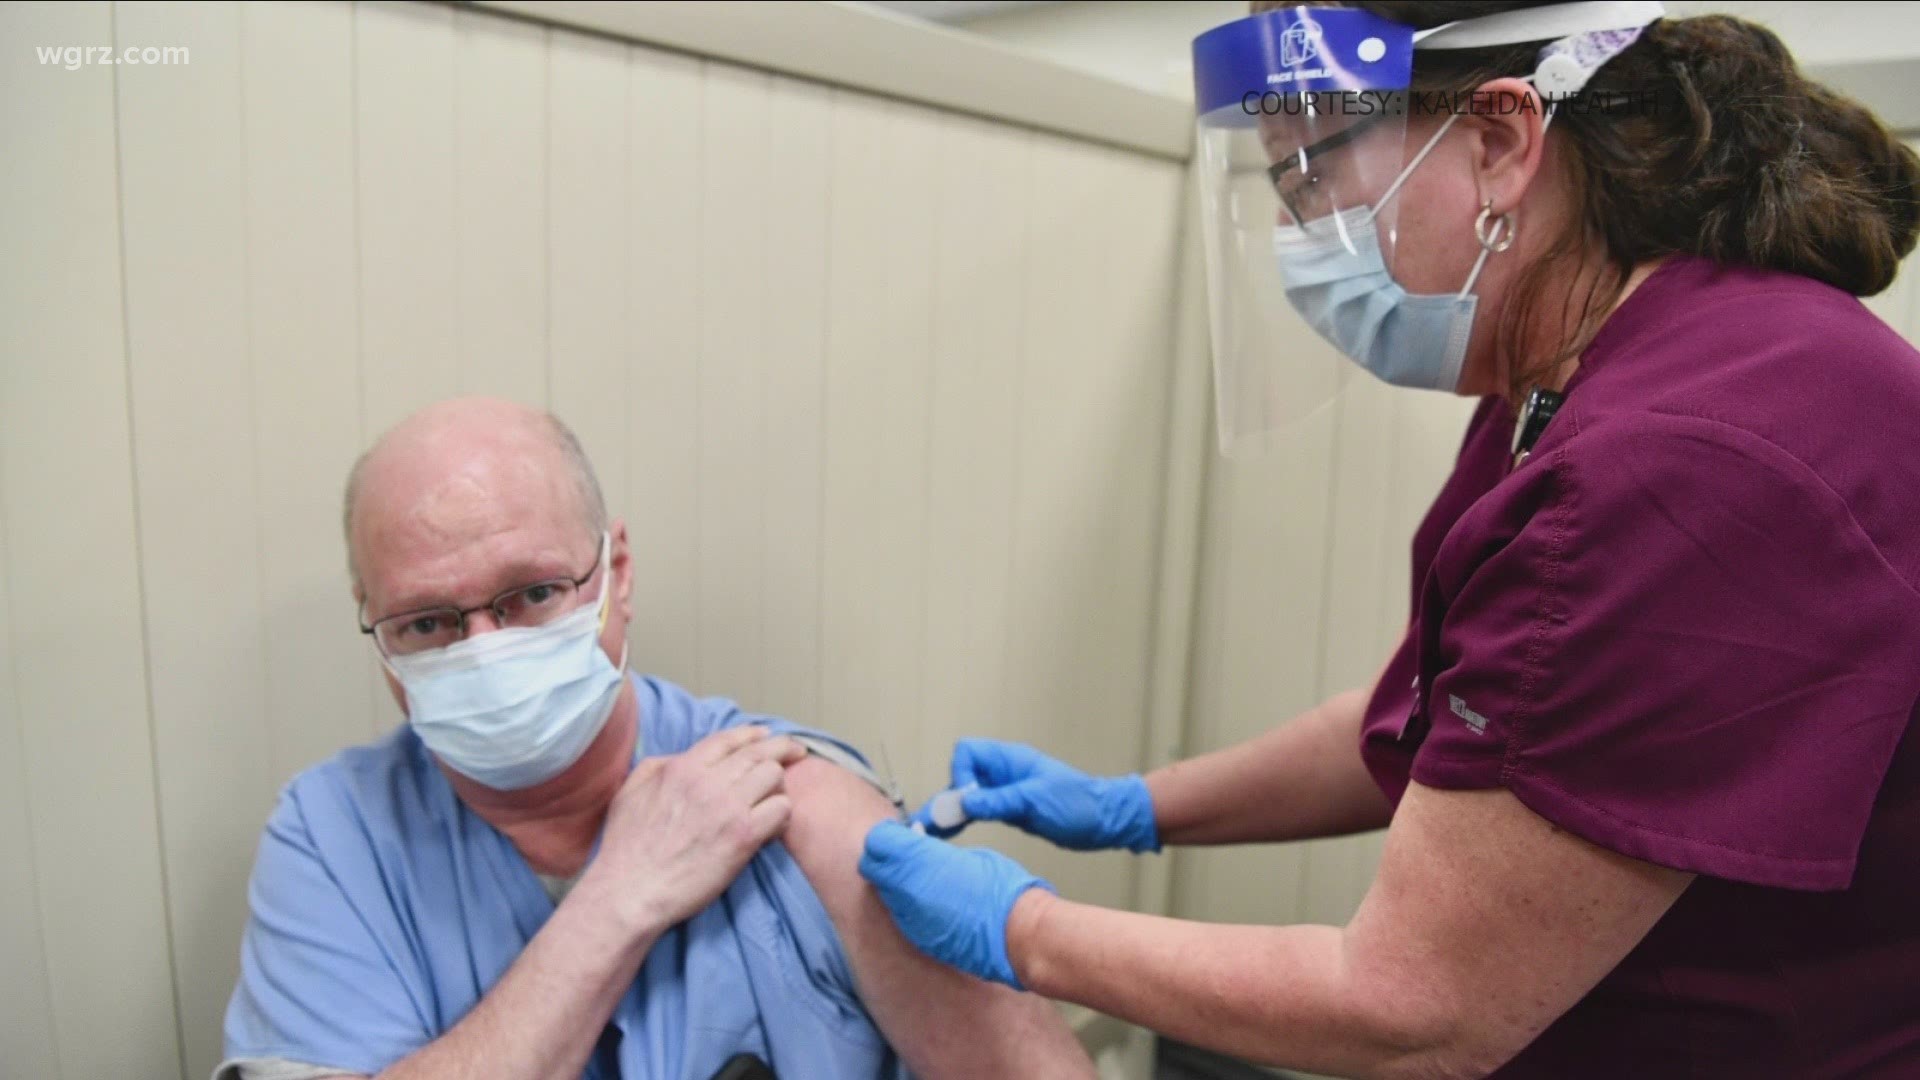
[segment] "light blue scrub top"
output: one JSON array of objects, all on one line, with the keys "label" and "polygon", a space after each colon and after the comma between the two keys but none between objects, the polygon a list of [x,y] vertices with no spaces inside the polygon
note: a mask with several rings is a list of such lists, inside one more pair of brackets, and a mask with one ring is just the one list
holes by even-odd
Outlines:
[{"label": "light blue scrub top", "polygon": [[[463,805],[409,726],[377,742],[348,750],[298,776],[283,792],[262,839],[249,891],[251,914],[242,942],[242,970],[225,1021],[226,1058],[281,1058],[372,1075],[448,1031],[498,981],[555,908],[534,872],[505,837]],[[755,1053],[783,1078],[902,1077],[906,1074],[858,998],[848,961],[822,904],[786,848],[777,840],[761,850],[717,901],[657,939],[583,1074],[594,1080],[707,1080],[736,1053]],[[637,757],[678,753],[714,731],[759,722],[779,731],[803,731],[786,721],[746,714],[725,699],[699,699],[661,680],[633,676],[640,716]]]}]

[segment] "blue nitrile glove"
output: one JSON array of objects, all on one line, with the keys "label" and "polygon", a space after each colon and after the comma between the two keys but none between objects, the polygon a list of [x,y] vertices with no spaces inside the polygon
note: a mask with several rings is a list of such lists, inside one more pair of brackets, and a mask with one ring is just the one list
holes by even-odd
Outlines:
[{"label": "blue nitrile glove", "polygon": [[[961,802],[969,819],[1000,820],[1070,849],[1086,851],[1119,848],[1140,852],[1159,852],[1160,845],[1151,797],[1144,780],[1137,774],[1114,778],[1092,777],[1023,744],[969,738],[956,743],[951,764],[952,788],[959,789],[975,783],[978,789],[967,793]],[[912,816],[933,836],[948,837],[965,828],[940,829],[934,824],[928,803]]]},{"label": "blue nitrile glove", "polygon": [[1024,991],[1007,955],[1006,926],[1015,903],[1029,888],[1055,889],[1006,856],[988,849],[958,847],[916,832],[895,820],[882,820],[869,831],[858,870],[874,886],[902,932],[920,951],[956,969]]}]

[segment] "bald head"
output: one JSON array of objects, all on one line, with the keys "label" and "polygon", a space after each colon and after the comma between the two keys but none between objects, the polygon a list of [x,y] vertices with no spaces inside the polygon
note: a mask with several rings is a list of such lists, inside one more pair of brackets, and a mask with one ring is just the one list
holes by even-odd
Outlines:
[{"label": "bald head", "polygon": [[343,515],[350,569],[356,590],[364,589],[392,561],[414,562],[437,553],[518,542],[523,545],[596,543],[609,522],[603,495],[583,448],[570,430],[553,414],[501,399],[467,396],[434,404],[414,413],[385,433],[354,465],[347,482]]}]

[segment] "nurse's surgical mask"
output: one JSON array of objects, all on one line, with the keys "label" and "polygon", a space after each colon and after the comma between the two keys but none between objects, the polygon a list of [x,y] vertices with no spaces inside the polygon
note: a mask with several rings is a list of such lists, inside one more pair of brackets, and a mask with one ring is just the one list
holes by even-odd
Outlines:
[{"label": "nurse's surgical mask", "polygon": [[1341,211],[1306,225],[1276,225],[1272,244],[1288,301],[1320,336],[1375,376],[1394,386],[1451,392],[1457,389],[1478,300],[1471,291],[1490,253],[1506,250],[1512,243],[1511,219],[1504,216],[1489,229],[1490,204],[1475,225],[1482,249],[1460,292],[1454,294],[1414,295],[1395,281],[1385,264],[1375,222],[1379,213],[1458,117],[1449,118],[1374,206]]},{"label": "nurse's surgical mask", "polygon": [[[511,625],[511,613],[504,628],[419,651],[405,651],[406,624],[394,630],[399,649],[382,644],[383,663],[405,690],[410,724],[430,751],[450,768],[486,786],[504,791],[530,787],[559,775],[578,760],[601,731],[619,694],[626,655],[617,667],[610,663],[598,640],[611,610],[610,534],[604,534],[596,570],[600,579],[598,600],[532,626]],[[432,622],[458,613],[441,612],[409,617],[418,633],[461,633]],[[520,604],[540,604],[543,588],[563,588],[565,581],[518,591]],[[528,621],[542,617],[537,613],[518,616]]]}]

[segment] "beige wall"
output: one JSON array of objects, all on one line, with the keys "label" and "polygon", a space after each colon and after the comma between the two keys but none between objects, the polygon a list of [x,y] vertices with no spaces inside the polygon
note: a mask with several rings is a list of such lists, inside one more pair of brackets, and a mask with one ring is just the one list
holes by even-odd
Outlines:
[{"label": "beige wall", "polygon": [[[1181,170],[1175,162],[438,5],[328,4],[10,5],[0,9],[0,42],[189,45],[190,66],[64,70],[9,56],[0,68],[0,843],[0,1073],[8,1077],[204,1077],[218,1058],[255,840],[276,789],[297,769],[398,719],[352,618],[338,530],[338,491],[353,454],[412,407],[469,390],[551,405],[578,428],[636,542],[638,576],[633,665],[885,748],[912,796],[942,783],[950,740],[971,732],[1026,738],[1103,771],[1139,766],[1160,532]],[[1074,857],[1025,842],[1008,845],[1073,895],[1115,905],[1132,899],[1134,860]]]}]

